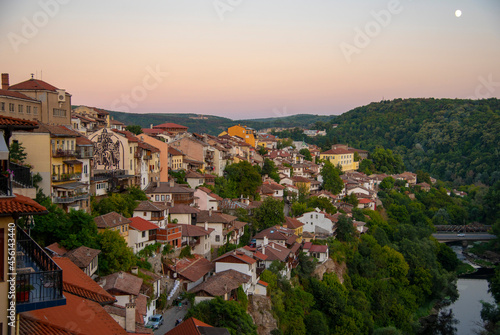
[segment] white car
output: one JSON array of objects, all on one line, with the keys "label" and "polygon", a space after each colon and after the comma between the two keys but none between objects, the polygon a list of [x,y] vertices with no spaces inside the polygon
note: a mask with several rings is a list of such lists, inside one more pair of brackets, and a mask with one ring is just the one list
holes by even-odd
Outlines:
[{"label": "white car", "polygon": [[464,233],[461,233],[457,234],[457,237],[465,237],[465,234]]}]

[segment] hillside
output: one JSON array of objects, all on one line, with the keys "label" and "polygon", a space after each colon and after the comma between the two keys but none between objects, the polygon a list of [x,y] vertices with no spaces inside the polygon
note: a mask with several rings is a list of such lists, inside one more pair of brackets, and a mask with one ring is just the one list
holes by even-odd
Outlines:
[{"label": "hillside", "polygon": [[500,99],[474,100],[450,99],[397,99],[392,101],[383,101],[356,108],[335,118],[335,123],[339,124],[338,128],[328,130],[326,137],[314,139],[316,143],[325,147],[332,143],[347,143],[351,146],[367,150],[372,150],[379,145],[393,150],[402,156],[407,169],[413,171],[423,169],[436,178],[454,182],[458,184],[480,182],[490,185],[500,179]]},{"label": "hillside", "polygon": [[143,127],[148,127],[152,124],[155,125],[167,122],[171,122],[183,125],[188,127],[190,132],[205,133],[213,135],[217,135],[231,126],[237,124],[241,124],[258,130],[266,128],[277,127],[283,127],[287,128],[294,127],[300,127],[307,128],[318,121],[327,122],[336,116],[329,116],[302,114],[290,116],[248,120],[232,120],[228,118],[208,115],[162,113],[139,114],[109,111],[110,115],[116,120],[118,120],[128,125],[139,125]]}]

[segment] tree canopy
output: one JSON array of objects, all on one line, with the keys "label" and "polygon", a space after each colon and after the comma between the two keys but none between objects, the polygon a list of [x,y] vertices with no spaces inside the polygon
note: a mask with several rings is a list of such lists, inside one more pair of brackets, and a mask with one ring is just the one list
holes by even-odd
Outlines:
[{"label": "tree canopy", "polygon": [[336,167],[334,167],[332,163],[327,160],[321,170],[321,175],[323,179],[323,183],[322,187],[326,190],[331,192],[334,194],[339,194],[342,190],[344,186],[342,179],[340,177],[341,171]]}]

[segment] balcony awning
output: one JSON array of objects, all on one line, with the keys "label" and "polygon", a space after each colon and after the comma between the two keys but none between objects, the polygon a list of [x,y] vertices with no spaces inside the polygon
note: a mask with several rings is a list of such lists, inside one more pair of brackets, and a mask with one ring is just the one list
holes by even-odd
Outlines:
[{"label": "balcony awning", "polygon": [[3,131],[0,131],[0,160],[8,160],[9,158],[9,148],[8,148],[3,135]]},{"label": "balcony awning", "polygon": [[84,163],[78,160],[67,160],[62,162],[68,165],[80,165]]},{"label": "balcony awning", "polygon": [[85,183],[77,182],[72,182],[64,184],[56,185],[51,186],[54,188],[69,189],[69,190],[74,189],[83,188],[89,186]]}]

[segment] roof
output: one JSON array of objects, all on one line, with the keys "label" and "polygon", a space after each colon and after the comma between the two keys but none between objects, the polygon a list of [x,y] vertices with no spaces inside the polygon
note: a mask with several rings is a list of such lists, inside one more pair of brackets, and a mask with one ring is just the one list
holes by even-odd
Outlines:
[{"label": "roof", "polygon": [[34,130],[34,132],[39,133],[50,133],[51,137],[76,137],[81,136],[81,134],[66,127],[61,125],[51,125],[39,122],[38,125],[39,125],[38,129]]},{"label": "roof", "polygon": [[220,272],[210,277],[204,282],[192,289],[189,293],[195,293],[203,291],[214,297],[218,296],[222,296],[229,293],[233,290],[238,288],[241,284],[248,283],[252,279],[251,276],[242,273],[232,269]]},{"label": "roof", "polygon": [[185,204],[176,204],[172,207],[169,207],[168,210],[170,214],[191,214],[198,213],[201,211],[200,210],[192,206]]},{"label": "roof", "polygon": [[352,152],[348,150],[340,148],[335,148],[337,149],[331,149],[321,153],[321,155],[330,154],[334,155],[347,154],[352,154]]},{"label": "roof", "polygon": [[12,128],[16,130],[28,130],[38,128],[38,123],[35,121],[31,121],[12,117],[1,115],[0,116],[0,129],[8,128]]},{"label": "roof", "polygon": [[296,229],[302,227],[304,224],[298,220],[294,218],[289,217],[285,217],[285,221],[284,226],[285,226],[290,229]]},{"label": "roof", "polygon": [[261,280],[259,280],[258,283],[259,284],[266,287],[268,286],[268,283]]},{"label": "roof", "polygon": [[126,272],[120,271],[121,272],[116,272],[107,276],[103,277],[106,282],[103,287],[107,291],[112,290],[121,292],[125,294],[129,294],[137,296],[139,295],[141,286],[144,280],[140,278]]},{"label": "roof", "polygon": [[139,142],[139,139],[132,133],[128,131],[124,130],[120,130],[113,128],[114,129],[110,129],[114,132],[122,135],[130,142]]},{"label": "roof", "polygon": [[115,227],[125,224],[130,224],[131,221],[120,214],[115,212],[111,212],[94,218],[94,222],[95,222],[98,228],[103,229]]},{"label": "roof", "polygon": [[161,129],[146,128],[142,128],[142,132],[146,134],[155,135],[160,134],[164,131]]},{"label": "roof", "polygon": [[90,248],[85,246],[81,246],[68,252],[64,256],[68,258],[76,265],[80,268],[86,268],[93,260],[96,257],[101,253],[101,250]]},{"label": "roof", "polygon": [[54,91],[54,92],[58,90],[58,88],[44,81],[37,79],[32,78],[30,79],[25,81],[11,86],[10,85],[9,90],[43,90]]},{"label": "roof", "polygon": [[158,229],[159,227],[151,222],[140,217],[132,217],[130,220],[129,227],[139,231],[145,231]]},{"label": "roof", "polygon": [[10,97],[27,100],[35,102],[39,102],[38,100],[34,99],[23,94],[19,92],[1,89],[0,90],[0,96],[5,96]]},{"label": "roof", "polygon": [[194,190],[188,187],[177,185],[179,184],[174,184],[174,186],[170,186],[170,182],[160,182],[160,184],[158,188],[155,183],[151,184],[145,191],[146,194],[151,193],[194,193]]},{"label": "roof", "polygon": [[285,241],[289,239],[288,238],[285,233],[281,231],[275,227],[271,227],[264,230],[263,230],[254,236],[255,239],[262,239],[267,236],[268,240],[281,240]]},{"label": "roof", "polygon": [[289,255],[291,251],[291,250],[284,246],[280,244],[272,242],[271,242],[264,246],[262,245],[257,248],[259,250],[264,254],[268,256],[267,261],[272,261],[277,260],[282,262],[286,260]]},{"label": "roof", "polygon": [[19,314],[20,318],[19,323],[19,335],[46,334],[53,334],[68,335],[79,334],[79,333],[53,325],[45,323],[34,318],[26,316],[23,313]]},{"label": "roof", "polygon": [[201,178],[205,178],[204,174],[201,174],[197,172],[190,170],[185,174],[185,178],[196,178],[200,179]]},{"label": "roof", "polygon": [[199,222],[216,223],[229,223],[237,219],[237,217],[230,215],[208,210],[202,210],[198,215],[197,221]]},{"label": "roof", "polygon": [[56,241],[48,246],[45,247],[45,249],[47,249],[53,253],[57,255],[62,256],[68,252],[68,250],[60,245]]},{"label": "roof", "polygon": [[170,146],[168,148],[168,153],[174,156],[176,156],[185,155],[182,152]]},{"label": "roof", "polygon": [[[73,294],[65,292],[66,301],[66,305],[48,308],[39,309],[21,313],[22,316],[44,325],[49,325],[53,327],[58,327],[67,330],[79,329],[77,334],[128,334],[104,309],[101,305],[93,301],[79,297]],[[87,317],[82,317],[82,313],[76,311],[85,311]],[[30,334],[44,334],[36,332]],[[91,315],[91,322],[88,320]],[[55,333],[46,333],[50,335]]]},{"label": "roof", "polygon": [[315,252],[326,253],[328,250],[328,246],[326,245],[315,245],[311,243],[313,242],[305,242],[303,248],[305,250],[309,250],[309,252]]},{"label": "roof", "polygon": [[86,274],[75,264],[67,257],[53,257],[54,262],[63,270],[63,290],[70,293],[83,298],[88,299],[100,304],[107,304],[115,302],[117,300]]},{"label": "roof", "polygon": [[42,206],[33,200],[27,197],[20,195],[15,194],[15,197],[10,197],[0,198],[0,216],[30,215],[42,214],[46,214],[47,212],[46,208]]},{"label": "roof", "polygon": [[203,192],[208,194],[211,197],[218,201],[222,201],[224,199],[218,195],[214,193],[209,189],[205,187],[198,187],[197,190],[203,191]]},{"label": "roof", "polygon": [[162,211],[166,209],[166,206],[163,205],[158,203],[154,203],[148,200],[144,200],[146,201],[140,201],[134,211]]},{"label": "roof", "polygon": [[164,123],[159,125],[153,126],[153,129],[157,128],[173,128],[184,129],[188,129],[188,127],[173,123]]},{"label": "roof", "polygon": [[221,256],[214,260],[214,262],[220,261],[224,259],[231,258],[235,258],[248,264],[253,264],[257,261],[251,257],[247,255],[243,252],[239,250],[233,250]]},{"label": "roof", "polygon": [[[181,323],[177,326],[163,335],[230,335],[229,331],[224,328],[216,328],[211,326],[192,317]],[[213,332],[207,332],[208,329],[217,330]]]},{"label": "roof", "polygon": [[197,281],[208,273],[213,272],[215,268],[213,263],[209,261],[205,258],[199,255],[195,254],[193,258],[189,258],[185,257],[177,261],[176,265],[168,265],[169,268],[175,271],[180,275],[189,280],[193,282]]},{"label": "roof", "polygon": [[179,227],[181,227],[182,235],[182,237],[193,237],[204,236],[208,235],[213,231],[216,229],[212,228],[205,229],[202,227],[193,225],[183,224],[178,224]]},{"label": "roof", "polygon": [[87,145],[88,146],[93,146],[93,142],[85,137],[83,136],[80,136],[76,137],[76,145],[79,146]]}]

